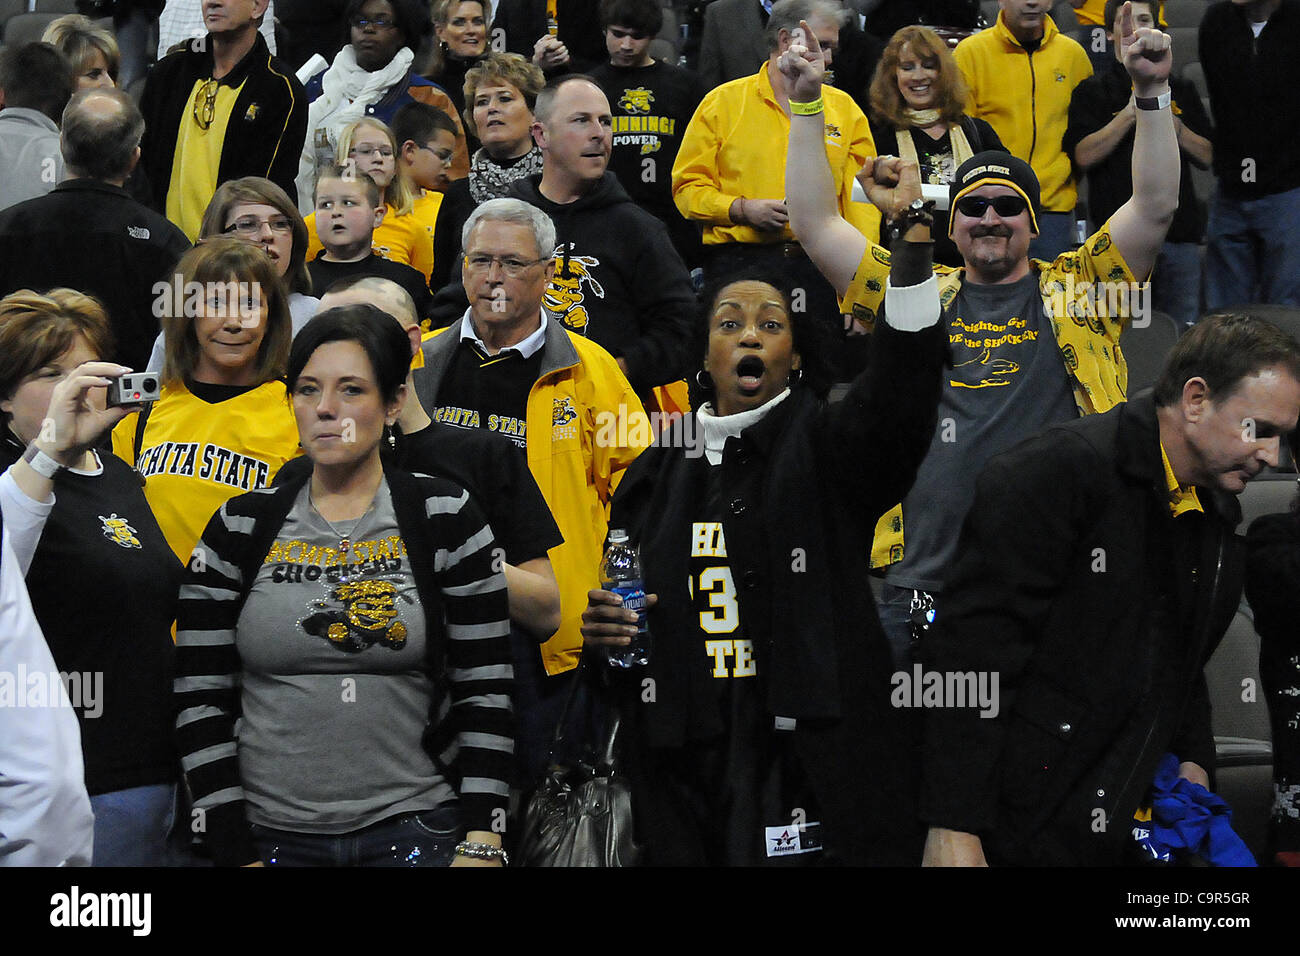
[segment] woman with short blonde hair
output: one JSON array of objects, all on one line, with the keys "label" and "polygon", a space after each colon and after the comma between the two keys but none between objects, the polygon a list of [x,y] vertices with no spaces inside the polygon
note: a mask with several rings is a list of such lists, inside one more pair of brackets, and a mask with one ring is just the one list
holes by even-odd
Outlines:
[{"label": "woman with short blonde hair", "polygon": [[120,52],[113,33],[96,25],[87,17],[77,14],[71,14],[59,18],[50,23],[41,37],[41,41],[52,45],[63,53],[71,62],[77,90],[101,86],[116,87],[120,65]]}]

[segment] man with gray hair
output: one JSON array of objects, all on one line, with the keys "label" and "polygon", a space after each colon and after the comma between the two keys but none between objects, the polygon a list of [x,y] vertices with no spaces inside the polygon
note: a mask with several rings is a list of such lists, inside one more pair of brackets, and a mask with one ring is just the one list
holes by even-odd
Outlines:
[{"label": "man with gray hair", "polygon": [[841,215],[866,236],[879,232],[879,213],[871,204],[852,202],[854,177],[875,149],[866,116],[847,93],[826,85],[816,104],[791,103],[787,79],[778,67],[779,58],[801,36],[800,21],[806,21],[817,37],[827,64],[832,62],[845,12],[834,0],[783,0],[773,5],[766,29],[768,59],[755,74],[726,83],[706,95],[687,128],[672,171],[673,198],[682,215],[703,227],[704,269],[707,281],[755,267],[786,278],[803,293],[801,305],[841,336],[843,327],[833,290],[813,265],[788,223],[783,149],[772,147],[789,141],[791,111],[822,112],[824,99],[824,137]]},{"label": "man with gray hair", "polygon": [[0,296],[22,288],[70,287],[99,298],[106,306],[117,350],[100,358],[143,370],[160,326],[154,310],[153,285],[168,274],[190,245],[181,230],[132,198],[122,187],[139,160],[144,121],[132,99],[120,90],[97,88],[74,94],[62,115],[61,151],[68,177],[49,193],[0,212]]},{"label": "man with gray hair", "polygon": [[463,237],[463,283],[470,303],[461,320],[424,342],[424,365],[412,374],[417,397],[436,422],[463,429],[482,429],[514,444],[526,460],[565,541],[549,551],[560,594],[560,624],[555,634],[516,663],[517,748],[534,752],[533,773],[544,771],[546,734],[553,730],[582,645],[580,626],[588,591],[600,586],[598,568],[605,542],[607,507],[623,473],[652,438],[641,402],[613,357],[589,338],[569,330],[541,307],[554,270],[555,228],[547,214],[521,200],[506,198],[482,203],[466,221]]}]

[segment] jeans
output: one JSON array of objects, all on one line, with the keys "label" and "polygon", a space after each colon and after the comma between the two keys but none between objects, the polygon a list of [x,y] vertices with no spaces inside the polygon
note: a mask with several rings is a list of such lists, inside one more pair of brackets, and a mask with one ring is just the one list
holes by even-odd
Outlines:
[{"label": "jeans", "polygon": [[1030,257],[1051,262],[1062,253],[1073,250],[1078,244],[1076,220],[1073,212],[1056,212],[1040,211],[1037,217],[1040,230],[1038,236],[1031,241],[1028,253]]},{"label": "jeans", "polygon": [[359,866],[382,867],[440,867],[449,865],[453,858],[455,847],[463,839],[458,805],[446,804],[436,809],[402,814],[350,833],[338,834],[319,834],[284,831],[253,824],[249,826],[259,855],[267,866]]},{"label": "jeans", "polygon": [[1200,246],[1195,243],[1178,243],[1166,242],[1161,247],[1152,276],[1152,304],[1155,310],[1166,313],[1178,323],[1180,329],[1185,329],[1195,324],[1201,314],[1201,283],[1202,271]]},{"label": "jeans", "polygon": [[168,836],[174,817],[176,784],[156,784],[103,793],[90,798],[94,821],[93,853],[92,862],[94,866],[165,866],[171,863],[168,850]]},{"label": "jeans", "polygon": [[1210,205],[1205,266],[1205,305],[1208,312],[1250,303],[1266,303],[1300,307],[1300,188],[1249,200],[1230,198],[1217,187]]}]

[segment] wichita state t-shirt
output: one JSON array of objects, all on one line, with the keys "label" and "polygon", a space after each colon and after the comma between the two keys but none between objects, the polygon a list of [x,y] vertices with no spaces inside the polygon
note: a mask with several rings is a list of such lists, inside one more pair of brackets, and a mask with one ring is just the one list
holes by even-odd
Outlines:
[{"label": "wichita state t-shirt", "polygon": [[133,451],[139,414],[130,415],[117,424],[112,433],[113,453],[134,467],[145,480],[145,496],[174,553],[183,564],[189,564],[193,550],[210,518],[224,502],[238,494],[269,486],[282,464],[299,453],[298,430],[283,382],[274,381],[246,390],[228,389],[235,394],[223,395],[220,387],[196,385],[203,398],[181,384],[164,386],[147,419],[138,462]]},{"label": "wichita state t-shirt", "polygon": [[911,491],[903,503],[906,535],[903,560],[890,567],[886,580],[897,586],[939,592],[956,551],[961,528],[972,500],[977,477],[989,459],[1050,426],[1079,416],[1059,347],[1044,313],[1037,272],[1029,275],[1011,285],[981,285],[965,281],[945,315],[953,358],[940,402],[936,431]]}]

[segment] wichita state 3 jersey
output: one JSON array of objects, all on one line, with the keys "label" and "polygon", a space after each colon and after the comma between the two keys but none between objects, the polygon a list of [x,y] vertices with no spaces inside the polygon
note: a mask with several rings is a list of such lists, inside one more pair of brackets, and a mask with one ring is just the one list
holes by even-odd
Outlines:
[{"label": "wichita state 3 jersey", "polygon": [[113,429],[113,453],[128,463],[144,478],[145,496],[171,548],[183,564],[189,564],[193,550],[210,518],[226,500],[245,492],[269,486],[282,464],[299,453],[299,439],[294,417],[283,382],[273,381],[223,401],[210,403],[194,395],[183,385],[165,386],[146,421],[139,459],[135,461],[134,446],[138,415],[128,416]]}]

